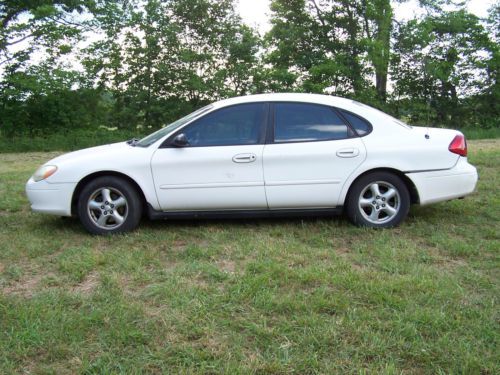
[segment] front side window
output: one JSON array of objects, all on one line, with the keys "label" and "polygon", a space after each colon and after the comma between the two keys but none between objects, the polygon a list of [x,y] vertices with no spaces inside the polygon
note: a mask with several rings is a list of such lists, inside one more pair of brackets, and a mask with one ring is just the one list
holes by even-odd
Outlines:
[{"label": "front side window", "polygon": [[349,128],[332,108],[322,105],[302,103],[275,103],[275,120],[274,139],[275,143],[286,142],[315,141],[345,139],[349,137]]},{"label": "front side window", "polygon": [[212,105],[208,105],[195,111],[180,119],[147,136],[139,141],[135,146],[142,147],[147,147],[173,131],[178,128],[184,125],[193,119],[208,111],[212,108]]},{"label": "front side window", "polygon": [[194,147],[211,146],[246,145],[250,145],[259,143],[262,126],[265,120],[266,104],[262,103],[253,103],[232,106],[215,111],[197,120],[180,131],[185,134],[190,146]]}]

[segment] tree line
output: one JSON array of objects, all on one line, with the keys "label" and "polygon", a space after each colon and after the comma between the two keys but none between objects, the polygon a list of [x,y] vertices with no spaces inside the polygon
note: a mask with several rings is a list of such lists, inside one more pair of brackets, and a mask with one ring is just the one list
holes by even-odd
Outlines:
[{"label": "tree line", "polygon": [[3,137],[63,133],[80,130],[117,129],[141,133],[149,132],[209,102],[233,96],[267,92],[313,92],[349,97],[384,110],[410,123],[459,128],[498,128],[500,93],[498,84],[500,56],[499,51],[500,4],[493,5],[486,19],[481,19],[448,0],[421,0],[415,16],[407,21],[397,21],[394,16],[395,1],[386,0],[271,0],[271,30],[264,35],[243,23],[232,0],[3,0],[0,7],[0,133]]}]

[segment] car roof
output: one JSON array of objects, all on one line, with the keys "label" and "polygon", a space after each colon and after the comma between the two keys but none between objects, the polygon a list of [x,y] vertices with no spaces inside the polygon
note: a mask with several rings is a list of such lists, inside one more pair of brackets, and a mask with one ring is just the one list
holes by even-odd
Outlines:
[{"label": "car roof", "polygon": [[303,93],[269,93],[267,94],[259,94],[236,97],[222,100],[211,104],[213,110],[233,105],[239,104],[261,102],[297,102],[317,104],[330,106],[349,111],[356,114],[369,121],[375,129],[377,123],[384,123],[385,127],[392,126],[405,127],[411,130],[411,127],[405,124],[385,113],[377,109],[351,99],[328,95]]},{"label": "car roof", "polygon": [[271,93],[267,94],[260,94],[243,96],[226,99],[213,103],[214,108],[220,108],[232,105],[257,102],[278,102],[282,101],[291,102],[301,102],[327,105],[342,108],[348,110],[359,111],[362,107],[365,109],[372,109],[370,107],[350,99],[327,95],[302,93]]}]

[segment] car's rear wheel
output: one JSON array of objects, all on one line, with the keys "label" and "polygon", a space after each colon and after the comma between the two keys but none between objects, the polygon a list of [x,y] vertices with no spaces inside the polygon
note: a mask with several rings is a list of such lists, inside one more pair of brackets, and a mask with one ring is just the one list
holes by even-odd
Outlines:
[{"label": "car's rear wheel", "polygon": [[133,185],[123,178],[112,176],[103,176],[90,181],[81,191],[78,202],[78,215],[80,220],[83,225],[90,233],[97,234],[106,234],[127,232],[136,228],[140,221],[142,213],[142,204],[138,194]]},{"label": "car's rear wheel", "polygon": [[356,225],[361,226],[378,228],[393,227],[398,225],[404,220],[408,213],[410,205],[410,195],[408,189],[403,181],[397,175],[387,172],[374,172],[361,177],[354,183],[349,192],[346,204],[346,213],[350,220]]}]

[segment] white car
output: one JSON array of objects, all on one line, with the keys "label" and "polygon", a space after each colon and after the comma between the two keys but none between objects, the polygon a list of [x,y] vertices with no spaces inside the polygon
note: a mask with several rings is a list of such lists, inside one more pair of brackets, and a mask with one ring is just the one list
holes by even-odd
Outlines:
[{"label": "white car", "polygon": [[39,168],[27,183],[26,190],[33,211],[64,216],[77,215],[86,229],[93,234],[124,232],[134,229],[145,212],[151,218],[240,217],[296,215],[327,215],[344,210],[354,224],[371,227],[391,227],[400,223],[407,215],[411,204],[426,204],[464,197],[474,191],[478,177],[476,168],[468,163],[466,139],[459,131],[444,129],[412,127],[384,113],[355,101],[331,96],[307,94],[266,94],[234,98],[217,102],[202,108],[142,139],[85,149],[57,157]]}]

